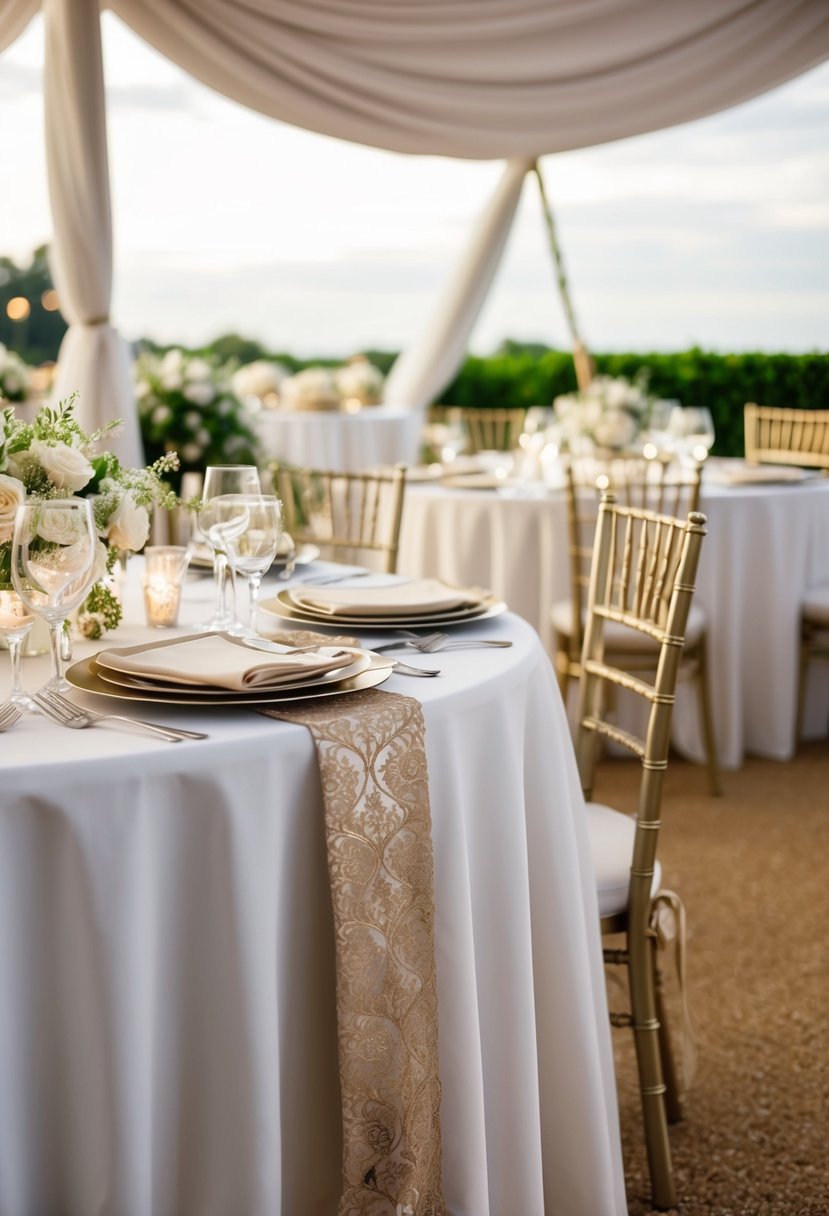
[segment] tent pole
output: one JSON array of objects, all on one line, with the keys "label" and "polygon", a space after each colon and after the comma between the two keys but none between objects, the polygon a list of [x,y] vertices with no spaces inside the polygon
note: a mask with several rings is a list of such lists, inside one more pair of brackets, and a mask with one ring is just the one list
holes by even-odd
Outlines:
[{"label": "tent pole", "polygon": [[558,238],[555,220],[548,198],[540,166],[537,159],[532,166],[538,182],[541,200],[556,277],[564,311],[572,342],[574,363],[579,391],[586,389],[595,375],[595,365],[585,344],[580,335],[570,291],[562,253]]}]

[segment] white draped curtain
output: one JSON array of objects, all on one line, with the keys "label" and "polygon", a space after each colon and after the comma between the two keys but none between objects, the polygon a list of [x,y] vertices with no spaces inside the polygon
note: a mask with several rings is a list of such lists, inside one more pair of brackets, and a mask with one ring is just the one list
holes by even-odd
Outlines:
[{"label": "white draped curtain", "polygon": [[60,350],[53,394],[59,400],[77,390],[79,397],[77,416],[86,430],[93,431],[115,418],[122,418],[122,427],[107,444],[126,465],[142,464],[141,443],[132,385],[128,347],[109,322],[112,282],[112,234],[100,24],[97,0],[45,0],[45,46],[44,87],[47,167],[54,232],[50,255],[51,267],[62,311],[69,325]]},{"label": "white draped curtain", "polygon": [[[236,101],[283,121],[338,138],[408,153],[511,161],[427,332],[392,372],[391,388],[400,404],[421,404],[451,376],[504,244],[520,190],[520,162],[553,152],[601,143],[690,120],[726,108],[788,80],[829,56],[829,3],[820,0],[460,0],[110,0],[110,8],[140,36],[203,82]],[[86,423],[124,415],[135,421],[127,396],[123,349],[108,320],[111,280],[111,234],[97,0],[0,0],[0,50],[14,40],[42,6],[47,22],[47,141],[55,239],[55,272],[70,330],[61,353],[60,385],[82,390]],[[135,424],[121,439],[127,457],[138,433]]]}]

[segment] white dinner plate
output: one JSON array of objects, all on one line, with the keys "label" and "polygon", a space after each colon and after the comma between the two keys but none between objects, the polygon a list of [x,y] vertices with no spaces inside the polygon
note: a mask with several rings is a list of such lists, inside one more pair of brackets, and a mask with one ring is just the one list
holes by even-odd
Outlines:
[{"label": "white dinner plate", "polygon": [[[200,544],[192,547],[189,565],[196,569],[213,570],[213,552],[207,544]],[[317,546],[310,544],[299,544],[294,565],[301,566],[309,564],[319,557],[320,551]],[[287,561],[287,553],[282,551],[277,554],[270,568],[271,570],[284,568]]]},{"label": "white dinner plate", "polygon": [[230,690],[218,697],[193,689],[150,690],[113,685],[102,678],[94,658],[82,660],[70,666],[64,675],[72,686],[83,692],[127,701],[159,703],[195,707],[286,703],[345,694],[377,686],[389,678],[394,670],[394,660],[371,654],[369,667],[356,675],[326,684],[305,685],[300,689],[257,690],[241,694]]},{"label": "white dinner plate", "polygon": [[286,596],[286,592],[280,592],[277,596],[259,604],[260,611],[278,618],[315,626],[361,628],[365,630],[378,630],[417,626],[425,628],[439,625],[444,626],[488,619],[507,611],[507,604],[492,597],[479,604],[452,611],[442,611],[431,614],[400,615],[371,617],[340,614],[315,614],[309,610],[296,608]]}]

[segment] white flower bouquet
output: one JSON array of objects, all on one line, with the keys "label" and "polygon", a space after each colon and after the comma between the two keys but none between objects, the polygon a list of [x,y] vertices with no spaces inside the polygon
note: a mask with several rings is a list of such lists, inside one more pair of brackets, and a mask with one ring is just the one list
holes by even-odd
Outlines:
[{"label": "white flower bouquet", "polygon": [[147,351],[137,359],[134,372],[140,422],[146,452],[151,459],[173,449],[178,453],[181,471],[201,471],[210,464],[257,463],[257,440],[249,425],[246,409],[233,389],[227,369],[201,357],[175,348],[160,356]]},{"label": "white flower bouquet", "polygon": [[26,500],[74,497],[89,499],[99,539],[94,586],[78,613],[78,628],[85,636],[96,638],[120,622],[121,606],[102,580],[111,572],[120,553],[140,550],[148,539],[151,509],[176,506],[179,501],[165,479],[179,467],[176,453],[167,453],[148,468],[124,469],[115,455],[98,449],[107,434],[120,424],[116,422],[88,436],[74,417],[75,396],[55,406],[44,405],[31,423],[17,418],[13,406],[0,410],[0,588],[11,588],[11,541],[17,507]]},{"label": "white flower bouquet", "polygon": [[29,394],[31,369],[16,352],[8,350],[4,344],[0,343],[0,396],[10,402],[23,402]]},{"label": "white flower bouquet", "polygon": [[385,379],[380,369],[363,356],[358,356],[336,371],[335,380],[340,394],[346,402],[355,401],[364,406],[379,404],[382,398]]},{"label": "white flower bouquet", "polygon": [[276,403],[283,383],[290,375],[284,366],[276,362],[265,360],[255,360],[238,368],[232,375],[231,382],[234,391],[242,400],[253,397],[270,406]]},{"label": "white flower bouquet", "polygon": [[585,390],[557,397],[553,403],[557,420],[560,425],[563,442],[572,450],[586,443],[600,449],[622,450],[634,444],[643,430],[647,427],[653,400],[647,392],[645,375],[640,375],[632,382],[623,377],[613,377],[602,375],[594,378]]},{"label": "white flower bouquet", "polygon": [[334,374],[330,369],[319,366],[311,366],[286,379],[282,385],[282,393],[283,403],[287,408],[313,410],[339,409],[340,395]]}]

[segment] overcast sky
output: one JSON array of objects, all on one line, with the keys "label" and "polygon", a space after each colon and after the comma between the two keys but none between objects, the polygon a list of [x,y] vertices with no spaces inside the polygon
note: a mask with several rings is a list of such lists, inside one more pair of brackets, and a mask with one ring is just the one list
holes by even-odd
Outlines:
[{"label": "overcast sky", "polygon": [[[199,344],[232,329],[299,356],[346,355],[363,348],[401,349],[417,335],[501,172],[501,164],[406,157],[351,145],[275,123],[216,95],[164,60],[108,13],[103,18],[115,237],[114,319],[126,336]],[[826,350],[829,315],[829,64],[721,116],[598,148],[544,158],[543,170],[556,213],[581,328],[593,350],[671,350],[698,344],[711,349]],[[50,233],[42,138],[42,26],[39,18],[0,60],[0,251],[24,260]],[[473,350],[490,352],[504,337],[568,345],[534,182],[528,179],[506,257],[472,337]]]}]

